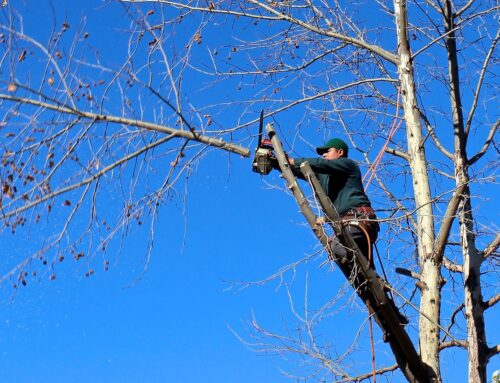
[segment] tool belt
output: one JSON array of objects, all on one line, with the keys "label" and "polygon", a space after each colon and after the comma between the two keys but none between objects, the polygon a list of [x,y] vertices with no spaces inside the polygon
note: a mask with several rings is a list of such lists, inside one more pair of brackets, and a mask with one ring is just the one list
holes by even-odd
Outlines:
[{"label": "tool belt", "polygon": [[376,222],[377,217],[374,211],[370,206],[365,205],[363,206],[359,206],[351,209],[342,215],[341,219],[344,224],[347,224],[359,226],[366,230],[369,235],[371,243],[374,243],[378,237],[378,233],[380,229],[378,222]]}]

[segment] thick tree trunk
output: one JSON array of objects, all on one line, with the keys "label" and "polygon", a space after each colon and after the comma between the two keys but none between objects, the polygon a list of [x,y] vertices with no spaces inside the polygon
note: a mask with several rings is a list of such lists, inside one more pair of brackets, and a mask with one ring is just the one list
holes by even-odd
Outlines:
[{"label": "thick tree trunk", "polygon": [[468,374],[469,382],[477,382],[486,383],[487,350],[484,316],[483,298],[482,296],[480,266],[481,268],[482,258],[477,250],[475,242],[475,236],[473,230],[473,218],[471,210],[470,193],[468,186],[464,194],[464,200],[460,207],[459,215],[460,225],[460,232],[464,262],[464,278],[465,282],[464,291],[464,300],[467,325],[468,353]]},{"label": "thick tree trunk", "polygon": [[468,356],[468,372],[469,382],[486,382],[487,349],[485,332],[483,300],[482,295],[480,270],[482,259],[477,249],[473,225],[473,219],[470,195],[467,153],[466,149],[467,137],[465,130],[461,98],[456,39],[454,17],[451,1],[446,0],[444,10],[445,25],[447,34],[446,45],[448,56],[448,65],[451,109],[454,133],[455,175],[457,186],[465,185],[458,210],[460,229],[460,235],[463,255],[464,285],[464,302],[467,322]]},{"label": "thick tree trunk", "polygon": [[419,324],[420,354],[428,369],[429,376],[440,382],[439,349],[439,330],[441,293],[441,268],[440,259],[433,254],[434,232],[434,225],[430,189],[424,148],[422,144],[422,131],[419,111],[416,97],[414,75],[410,49],[407,34],[406,0],[394,0],[398,42],[398,52],[400,60],[399,75],[407,135],[408,153],[410,157],[410,164],[413,180],[413,186],[417,211],[417,228],[418,248],[421,270],[421,277],[424,287],[421,291],[420,309],[422,313]]}]

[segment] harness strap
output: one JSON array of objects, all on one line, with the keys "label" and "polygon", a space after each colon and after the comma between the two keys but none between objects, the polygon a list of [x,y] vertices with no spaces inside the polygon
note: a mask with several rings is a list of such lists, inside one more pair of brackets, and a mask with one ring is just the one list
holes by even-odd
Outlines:
[{"label": "harness strap", "polygon": [[351,209],[342,215],[341,219],[344,224],[347,224],[357,226],[363,229],[363,231],[369,235],[370,242],[373,244],[376,240],[378,236],[380,229],[378,222],[375,221],[377,217],[373,209],[369,206],[363,205]]}]

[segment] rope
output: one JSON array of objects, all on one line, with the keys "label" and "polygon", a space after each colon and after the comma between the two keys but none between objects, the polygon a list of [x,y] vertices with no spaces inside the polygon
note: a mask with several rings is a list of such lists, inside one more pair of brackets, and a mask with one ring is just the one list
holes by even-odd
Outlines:
[{"label": "rope", "polygon": [[359,225],[356,225],[364,234],[366,238],[368,246],[368,257],[367,257],[371,267],[374,268],[374,264],[372,254],[372,243],[368,232],[361,224],[357,224]]},{"label": "rope", "polygon": [[[378,247],[374,244],[377,255],[378,260],[381,267],[382,272],[384,276],[385,281],[389,281],[388,280],[385,270],[385,269],[382,262],[379,251],[378,252]],[[392,300],[394,300],[394,297],[392,293],[392,290],[389,290],[389,295]]]},{"label": "rope", "polygon": [[344,224],[347,225],[354,226],[360,229],[364,234],[366,238],[368,246],[367,245],[368,254],[367,258],[369,262],[371,267],[374,269],[374,262],[372,259],[372,242],[370,238],[370,236],[367,230],[360,224],[354,220],[354,222],[352,221],[345,221]]},{"label": "rope", "polygon": [[400,101],[401,91],[398,87],[398,95],[397,100],[396,111],[390,132],[387,139],[379,153],[374,161],[370,166],[367,172],[363,178],[363,183],[370,172],[372,173],[366,183],[365,190],[366,190],[371,182],[378,166],[385,151],[390,141],[399,127],[402,125],[403,120],[401,120],[396,124],[399,112],[400,106]]}]

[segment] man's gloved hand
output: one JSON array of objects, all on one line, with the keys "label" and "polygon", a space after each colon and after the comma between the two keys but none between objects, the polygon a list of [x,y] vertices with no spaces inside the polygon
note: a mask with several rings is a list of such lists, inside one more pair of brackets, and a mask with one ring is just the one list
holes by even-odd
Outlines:
[{"label": "man's gloved hand", "polygon": [[273,169],[280,170],[279,162],[278,161],[274,155],[274,152],[273,154],[269,159],[271,165]]},{"label": "man's gloved hand", "polygon": [[[269,160],[273,169],[280,170],[279,163],[276,157],[273,152],[271,156],[270,155]],[[291,157],[286,153],[285,154],[286,158],[289,164],[292,166],[294,165],[294,159]]]}]

